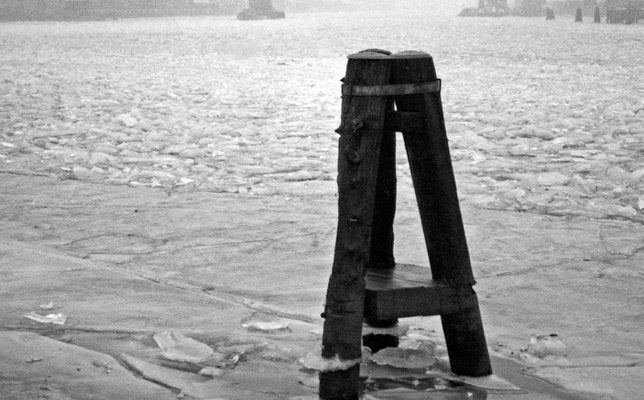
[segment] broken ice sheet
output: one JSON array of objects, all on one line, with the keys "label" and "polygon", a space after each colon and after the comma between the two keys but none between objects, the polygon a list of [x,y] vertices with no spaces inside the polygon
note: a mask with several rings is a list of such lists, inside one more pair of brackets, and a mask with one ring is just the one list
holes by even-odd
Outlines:
[{"label": "broken ice sheet", "polygon": [[284,362],[292,362],[296,361],[301,358],[304,352],[299,349],[275,345],[267,345],[259,349],[259,354],[262,359],[273,361]]},{"label": "broken ice sheet", "polygon": [[423,400],[427,399],[438,400],[461,400],[465,398],[471,398],[475,399],[477,397],[465,397],[463,393],[459,392],[420,391],[407,388],[396,388],[390,389],[379,390],[363,397],[362,400]]},{"label": "broken ice sheet", "polygon": [[198,381],[193,374],[185,372],[172,370],[137,358],[124,353],[122,353],[119,357],[129,368],[137,372],[145,379],[150,381],[159,383],[165,386],[179,390],[186,394],[195,398],[205,398],[207,394],[202,387],[197,386]]},{"label": "broken ice sheet", "polygon": [[289,327],[290,323],[274,316],[269,314],[259,312],[253,314],[249,317],[243,320],[242,321],[242,327],[249,330],[254,331],[270,332],[290,330]]},{"label": "broken ice sheet", "polygon": [[161,356],[169,360],[196,363],[201,362],[209,358],[215,352],[207,345],[187,337],[179,333],[165,331],[154,335],[154,339],[161,351]]},{"label": "broken ice sheet", "polygon": [[463,384],[484,390],[505,391],[521,391],[523,390],[506,380],[495,375],[491,375],[480,377],[470,377],[445,374],[445,375],[440,377],[451,382]]},{"label": "broken ice sheet", "polygon": [[42,304],[39,307],[44,310],[51,310],[55,308],[56,308],[54,303],[52,302],[54,301],[49,301],[49,302]]},{"label": "broken ice sheet", "polygon": [[61,313],[52,314],[44,315],[46,316],[41,315],[31,312],[31,313],[23,315],[24,317],[35,321],[41,323],[61,325],[65,324],[67,316]]},{"label": "broken ice sheet", "polygon": [[271,331],[288,330],[290,324],[286,322],[276,321],[248,321],[243,323],[242,322],[242,327],[250,330],[263,331],[267,331],[265,332]]}]

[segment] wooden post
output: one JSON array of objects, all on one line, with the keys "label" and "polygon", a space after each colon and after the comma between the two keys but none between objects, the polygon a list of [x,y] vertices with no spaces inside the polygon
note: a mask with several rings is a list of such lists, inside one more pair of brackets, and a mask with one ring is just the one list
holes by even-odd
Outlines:
[{"label": "wooden post", "polygon": [[[387,97],[365,97],[345,95],[343,99],[340,133],[338,165],[338,222],[334,261],[327,292],[324,316],[325,320],[322,342],[322,357],[328,359],[336,357],[349,362],[357,359],[357,364],[346,370],[320,372],[320,398],[327,400],[357,399],[359,383],[359,362],[362,350],[362,330],[365,286],[364,273],[368,263],[380,149],[388,101]],[[364,52],[349,56],[344,84],[350,89],[351,84],[368,85],[382,85],[388,82],[390,70],[389,56],[375,52]]]},{"label": "wooden post", "polygon": [[[425,238],[433,279],[471,293],[474,282],[458,199],[446,133],[440,93],[426,93],[416,95],[396,96],[395,101],[398,112],[422,113],[423,130],[403,131],[404,139]],[[478,304],[471,308],[458,314],[441,315],[452,371],[458,374],[473,376],[488,375],[492,372]],[[391,83],[396,84],[431,82],[437,79],[433,61],[430,55],[420,52],[402,52],[392,56]],[[472,359],[480,361],[472,363]]]}]

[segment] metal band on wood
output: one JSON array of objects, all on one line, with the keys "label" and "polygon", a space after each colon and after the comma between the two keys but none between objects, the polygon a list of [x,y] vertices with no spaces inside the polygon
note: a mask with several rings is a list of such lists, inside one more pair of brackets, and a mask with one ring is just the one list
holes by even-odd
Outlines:
[{"label": "metal band on wood", "polygon": [[441,79],[435,81],[422,83],[400,84],[378,85],[364,85],[342,84],[342,96],[396,96],[429,93],[439,93],[441,89]]}]

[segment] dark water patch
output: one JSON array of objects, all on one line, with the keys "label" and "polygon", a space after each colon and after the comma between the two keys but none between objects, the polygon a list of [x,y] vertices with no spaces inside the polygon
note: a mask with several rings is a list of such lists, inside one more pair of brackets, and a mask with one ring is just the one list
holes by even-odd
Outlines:
[{"label": "dark water patch", "polygon": [[536,377],[527,375],[521,365],[511,360],[499,358],[491,358],[495,375],[506,380],[521,390],[503,390],[485,389],[469,385],[465,383],[450,381],[441,378],[429,377],[423,377],[423,370],[409,376],[369,378],[364,383],[364,393],[380,400],[390,399],[403,400],[421,399],[456,400],[462,399],[483,400],[506,400],[510,399],[527,400],[584,400],[583,396],[569,392],[556,385]]}]

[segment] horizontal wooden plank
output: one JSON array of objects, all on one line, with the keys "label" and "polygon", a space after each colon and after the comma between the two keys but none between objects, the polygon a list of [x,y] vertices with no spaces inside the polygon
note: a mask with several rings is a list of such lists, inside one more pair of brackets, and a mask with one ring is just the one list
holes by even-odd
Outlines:
[{"label": "horizontal wooden plank", "polygon": [[431,275],[431,269],[409,264],[396,264],[396,268],[388,270],[368,270],[366,276],[365,307],[364,316],[372,320],[384,320],[407,317],[418,316],[443,315],[457,313],[476,305],[476,295],[472,287],[453,288],[446,284],[433,281]]}]

